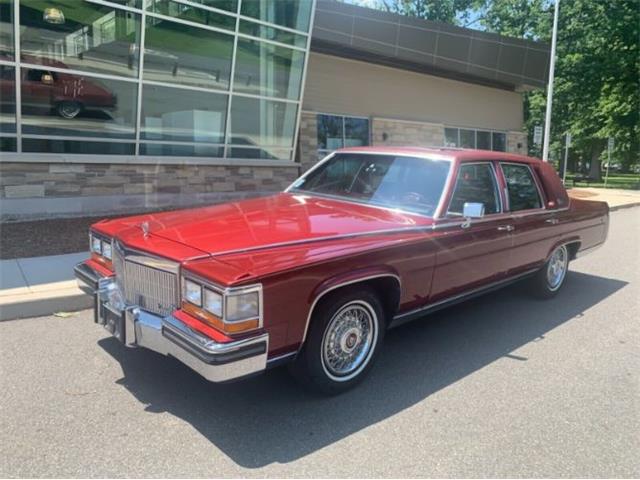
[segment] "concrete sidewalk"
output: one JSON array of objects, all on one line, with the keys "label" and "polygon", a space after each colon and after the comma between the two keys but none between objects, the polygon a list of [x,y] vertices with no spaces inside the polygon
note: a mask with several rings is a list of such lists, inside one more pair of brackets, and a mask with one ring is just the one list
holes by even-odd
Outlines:
[{"label": "concrete sidewalk", "polygon": [[83,252],[72,254],[18,259],[0,261],[0,320],[47,315],[62,311],[75,311],[91,307],[93,303],[92,299],[81,291],[76,285],[73,268],[78,262],[88,258],[88,252]]},{"label": "concrete sidewalk", "polygon": [[621,208],[628,208],[640,205],[640,190],[634,190],[612,189],[575,187],[567,190],[569,197],[589,200],[604,201],[608,203],[611,211],[617,210]]},{"label": "concrete sidewalk", "polygon": [[[89,257],[88,251],[80,253],[0,261],[0,321],[12,319],[49,315],[58,312],[76,311],[92,307],[93,301],[91,297],[83,293],[76,285],[73,272],[75,264]],[[640,191],[587,188],[575,188],[568,190],[570,197],[609,202],[611,211],[640,205]]]}]

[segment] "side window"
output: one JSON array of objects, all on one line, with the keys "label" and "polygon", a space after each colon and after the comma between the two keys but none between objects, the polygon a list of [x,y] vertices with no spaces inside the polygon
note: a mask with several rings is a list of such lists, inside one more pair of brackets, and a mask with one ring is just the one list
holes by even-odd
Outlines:
[{"label": "side window", "polygon": [[540,195],[531,171],[528,166],[524,165],[508,164],[500,164],[507,184],[508,197],[510,210],[514,211],[541,208],[542,206]]},{"label": "side window", "polygon": [[500,211],[499,205],[497,184],[493,170],[489,163],[461,165],[458,174],[452,198],[448,210],[448,214],[455,215],[462,215],[465,202],[481,203],[485,205],[485,214],[494,214]]}]

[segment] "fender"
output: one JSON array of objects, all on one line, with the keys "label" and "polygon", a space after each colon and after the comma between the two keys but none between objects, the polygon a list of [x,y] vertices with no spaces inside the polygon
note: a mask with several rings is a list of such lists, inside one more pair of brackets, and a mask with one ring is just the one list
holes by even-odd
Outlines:
[{"label": "fender", "polygon": [[322,297],[332,291],[345,286],[358,283],[377,278],[382,278],[387,277],[392,278],[397,282],[399,290],[401,287],[401,279],[397,272],[392,268],[385,266],[378,266],[376,267],[369,267],[355,270],[337,275],[323,281],[313,289],[308,299],[309,303],[311,304],[306,321],[303,337],[300,342],[300,349],[305,342],[313,312],[317,304]]},{"label": "fender", "polygon": [[[573,244],[576,243],[580,246],[581,244],[581,239],[578,235],[574,235],[569,237],[564,238],[554,243],[552,247],[547,254],[543,263],[543,265],[548,261],[552,254],[554,250],[563,245]],[[575,255],[569,259],[574,259],[576,255]],[[577,254],[577,250],[575,253]]]}]

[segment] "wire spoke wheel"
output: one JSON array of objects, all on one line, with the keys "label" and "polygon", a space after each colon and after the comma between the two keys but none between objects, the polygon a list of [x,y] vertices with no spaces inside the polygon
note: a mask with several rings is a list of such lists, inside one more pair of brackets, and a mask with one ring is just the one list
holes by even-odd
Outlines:
[{"label": "wire spoke wheel", "polygon": [[376,315],[373,309],[368,303],[361,301],[354,301],[345,305],[337,311],[329,323],[324,334],[322,344],[322,364],[326,374],[336,381],[346,381],[357,375],[365,368],[371,357],[378,333],[378,324]]},{"label": "wire spoke wheel", "polygon": [[566,246],[563,245],[554,251],[548,263],[546,275],[549,289],[553,291],[557,290],[561,286],[567,271],[568,265],[568,252]]}]

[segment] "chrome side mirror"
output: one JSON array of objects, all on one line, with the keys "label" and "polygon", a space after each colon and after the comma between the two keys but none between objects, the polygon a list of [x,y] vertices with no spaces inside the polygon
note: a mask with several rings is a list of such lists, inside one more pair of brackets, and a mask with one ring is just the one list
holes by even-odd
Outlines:
[{"label": "chrome side mirror", "polygon": [[471,224],[472,219],[482,218],[484,215],[484,203],[465,202],[463,206],[463,217],[465,218],[465,222],[462,224],[462,228],[468,228]]}]

